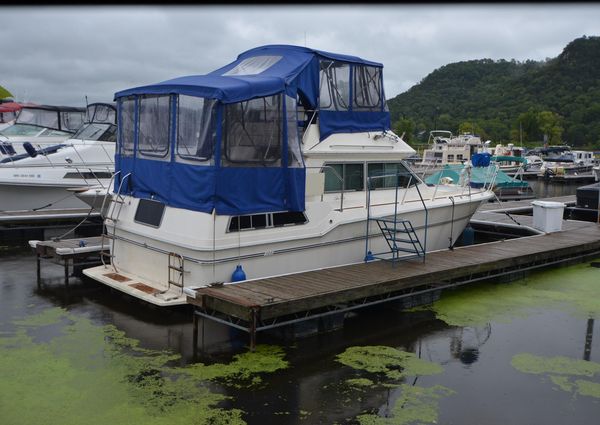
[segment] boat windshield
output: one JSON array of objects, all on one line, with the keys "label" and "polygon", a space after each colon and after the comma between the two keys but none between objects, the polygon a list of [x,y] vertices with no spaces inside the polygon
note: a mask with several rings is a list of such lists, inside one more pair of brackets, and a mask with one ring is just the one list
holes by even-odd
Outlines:
[{"label": "boat windshield", "polygon": [[2,130],[2,134],[6,136],[38,136],[43,130],[43,128],[35,125],[21,124],[16,123],[7,128]]},{"label": "boat windshield", "polygon": [[83,125],[72,138],[75,139],[102,141],[116,142],[116,125],[107,123],[89,123]]}]

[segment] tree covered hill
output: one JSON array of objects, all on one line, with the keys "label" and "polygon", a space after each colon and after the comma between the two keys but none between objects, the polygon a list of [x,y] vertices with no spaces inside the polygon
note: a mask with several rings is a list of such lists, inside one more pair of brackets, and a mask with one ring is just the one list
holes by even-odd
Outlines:
[{"label": "tree covered hill", "polygon": [[393,128],[400,133],[405,132],[405,140],[412,142],[426,142],[429,131],[435,129],[457,132],[472,131],[494,142],[521,142],[531,145],[541,143],[545,139],[551,143],[566,143],[575,147],[600,147],[600,37],[594,36],[588,37],[584,36],[569,43],[558,57],[539,62],[530,60],[524,62],[484,59],[459,62],[446,65],[436,70],[406,92],[388,100]]}]

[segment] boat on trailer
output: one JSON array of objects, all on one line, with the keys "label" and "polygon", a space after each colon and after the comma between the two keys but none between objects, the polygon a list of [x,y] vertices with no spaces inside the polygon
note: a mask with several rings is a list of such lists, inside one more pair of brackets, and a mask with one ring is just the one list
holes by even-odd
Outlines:
[{"label": "boat on trailer", "polygon": [[88,277],[137,298],[159,306],[186,304],[186,293],[191,289],[295,273],[367,261],[425,258],[425,252],[452,247],[476,209],[494,195],[489,189],[426,185],[403,160],[416,152],[390,129],[390,117],[383,90],[383,64],[364,59],[297,46],[271,45],[245,51],[234,62],[206,75],[183,77],[117,92],[118,127],[115,178],[104,223],[110,244],[110,262],[83,271]]}]

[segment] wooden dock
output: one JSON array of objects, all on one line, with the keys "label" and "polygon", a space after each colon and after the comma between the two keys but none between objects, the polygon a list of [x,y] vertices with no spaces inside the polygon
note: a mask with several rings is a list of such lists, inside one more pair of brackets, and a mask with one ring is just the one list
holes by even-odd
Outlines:
[{"label": "wooden dock", "polygon": [[[468,283],[499,276],[514,275],[529,270],[566,262],[574,262],[600,255],[600,225],[588,222],[563,220],[563,231],[487,243],[428,253],[424,262],[420,259],[395,262],[376,261],[269,278],[248,281],[215,287],[197,289],[187,300],[194,308],[194,347],[197,343],[198,316],[246,331],[250,334],[250,348],[255,348],[256,332],[307,320],[321,318],[376,304],[434,292]],[[510,220],[504,213],[490,212],[517,206],[503,204],[494,206],[483,205],[483,211],[477,214],[487,216],[488,221]],[[517,218],[531,224],[532,216],[521,215]]]}]

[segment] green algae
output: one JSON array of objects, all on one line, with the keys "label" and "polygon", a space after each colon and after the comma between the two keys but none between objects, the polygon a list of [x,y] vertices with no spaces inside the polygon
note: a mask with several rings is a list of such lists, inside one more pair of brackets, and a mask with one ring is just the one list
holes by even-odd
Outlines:
[{"label": "green algae", "polygon": [[579,317],[598,317],[600,312],[600,269],[589,267],[589,263],[538,272],[525,279],[508,284],[485,284],[468,287],[446,294],[427,309],[433,310],[438,318],[450,325],[459,326],[472,326],[483,325],[492,321],[508,323],[515,318],[528,316],[533,310],[544,307],[552,307],[564,310]]},{"label": "green algae", "polygon": [[[244,424],[241,409],[218,407],[232,398],[210,391],[207,381],[215,379],[253,379],[254,374],[273,371],[286,366],[281,348],[259,347],[255,356],[251,353],[239,355],[228,365],[207,365],[211,371],[206,380],[185,369],[169,366],[181,357],[167,351],[158,351],[141,348],[138,341],[128,337],[114,326],[98,326],[86,318],[76,316],[63,309],[55,308],[13,322],[17,329],[10,333],[4,332],[0,341],[0,377],[0,408],[4,423],[60,425],[85,424],[91,425],[145,423],[143,425]],[[37,343],[31,333],[46,329],[47,325],[61,325],[60,331],[47,342]]]},{"label": "green algae", "polygon": [[392,408],[390,417],[382,417],[372,414],[359,415],[357,418],[361,425],[395,425],[437,423],[438,419],[439,403],[439,398],[450,396],[456,392],[446,387],[438,385],[428,388],[403,384],[400,387],[402,392],[400,397],[396,402]]},{"label": "green algae", "polygon": [[527,353],[522,353],[514,356],[511,361],[511,365],[518,370],[525,373],[536,374],[550,374],[565,375],[592,376],[600,372],[600,363],[582,360],[568,358],[563,356],[549,357],[538,356]]},{"label": "green algae", "polygon": [[373,381],[367,378],[350,378],[352,379],[347,379],[346,382],[349,386],[356,387],[372,387],[376,384]]},{"label": "green algae", "polygon": [[592,396],[590,397],[600,398],[600,384],[592,381],[581,379],[573,379],[573,377],[583,376],[592,377],[595,375],[600,375],[600,363],[558,356],[550,358],[523,353],[513,356],[510,364],[516,369],[525,373],[541,375],[547,375],[552,383],[560,390],[577,395]]},{"label": "green algae", "polygon": [[56,324],[68,317],[68,311],[62,308],[49,308],[51,309],[46,309],[41,312],[37,314],[33,314],[25,318],[14,321],[14,324],[22,326],[28,326],[33,327],[46,326]]},{"label": "green algae", "polygon": [[589,396],[597,398],[600,398],[600,383],[597,383],[585,380],[576,380],[575,383],[577,387],[577,393],[583,395]]},{"label": "green algae", "polygon": [[257,345],[254,352],[248,352],[240,354],[234,356],[233,361],[227,364],[217,364],[207,365],[200,363],[195,364],[185,368],[177,369],[178,372],[183,373],[200,380],[218,380],[238,388],[245,386],[252,386],[262,382],[261,378],[256,374],[263,373],[271,373],[288,367],[288,362],[284,360],[285,353],[280,347],[263,345]]},{"label": "green algae", "polygon": [[[374,381],[365,377],[348,379],[344,382],[352,387],[357,389],[379,385],[383,387],[394,388],[402,393],[394,405],[390,417],[381,417],[375,414],[366,414],[360,415],[356,418],[361,425],[400,425],[412,423],[434,423],[438,420],[439,399],[451,395],[454,391],[440,385],[429,387],[420,387],[399,383],[381,382],[381,379],[398,381],[408,376],[423,376],[439,374],[443,372],[441,365],[420,359],[414,353],[402,351],[389,346],[357,346],[348,348],[336,358],[338,362],[357,370],[374,374],[378,379]],[[348,404],[353,400],[347,400]]]},{"label": "green algae", "polygon": [[435,363],[428,362],[419,358],[413,353],[398,350],[392,347],[384,346],[356,346],[348,348],[342,353],[337,356],[337,361],[352,368],[362,370],[373,373],[378,373],[383,374],[391,379],[397,380],[405,376],[424,375],[431,375],[443,372],[443,368],[439,365]]},{"label": "green algae", "polygon": [[566,376],[560,376],[551,375],[550,380],[560,389],[567,392],[571,392],[573,389],[573,385],[569,380],[570,378]]}]

